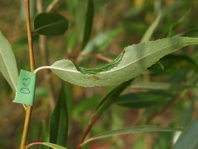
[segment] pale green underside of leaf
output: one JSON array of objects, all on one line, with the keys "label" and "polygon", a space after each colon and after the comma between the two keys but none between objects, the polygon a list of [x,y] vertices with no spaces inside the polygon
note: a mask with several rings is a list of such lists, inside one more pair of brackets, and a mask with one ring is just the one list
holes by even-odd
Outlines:
[{"label": "pale green underside of leaf", "polygon": [[198,139],[197,135],[198,125],[198,118],[196,118],[181,135],[174,146],[173,145],[173,149],[197,149],[198,147]]},{"label": "pale green underside of leaf", "polygon": [[76,85],[88,87],[99,86],[103,86],[116,85],[133,78],[137,76],[149,67],[157,62],[159,59],[168,54],[175,51],[180,48],[190,45],[194,44],[198,44],[198,38],[178,37],[174,38],[167,38],[154,41],[147,42],[126,47],[122,53],[112,62],[102,67],[96,68],[83,68],[75,66],[71,61],[67,60],[61,60],[57,61],[51,66],[46,66],[38,68],[35,72],[41,69],[50,69],[58,76],[62,79]]},{"label": "pale green underside of leaf", "polygon": [[43,145],[53,148],[51,149],[67,149],[67,148],[60,146],[56,144],[46,142],[42,142],[42,146]]},{"label": "pale green underside of leaf", "polygon": [[109,137],[117,136],[126,134],[141,133],[159,132],[168,132],[181,131],[184,129],[180,128],[169,128],[165,127],[151,126],[135,126],[137,127],[132,127],[119,129],[111,131],[106,132],[98,135],[87,140],[82,143],[82,145],[83,145],[91,141],[104,138]]},{"label": "pale green underside of leaf", "polygon": [[3,36],[1,32],[0,33],[0,70],[3,75],[6,79],[9,84],[13,90],[14,91],[16,91],[17,82],[18,78],[18,73],[15,57],[11,47],[7,39]]}]

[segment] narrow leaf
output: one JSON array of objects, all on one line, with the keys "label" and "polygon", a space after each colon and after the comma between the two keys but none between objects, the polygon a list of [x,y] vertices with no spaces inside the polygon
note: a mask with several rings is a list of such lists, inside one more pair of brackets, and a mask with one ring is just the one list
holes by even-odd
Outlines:
[{"label": "narrow leaf", "polygon": [[168,132],[181,131],[184,129],[180,128],[169,128],[165,127],[151,126],[135,126],[137,127],[132,127],[119,129],[106,132],[98,135],[87,140],[82,143],[82,145],[83,145],[91,141],[103,138],[116,136],[120,135],[129,134],[138,133],[142,133],[159,132]]},{"label": "narrow leaf", "polygon": [[[113,40],[121,31],[121,29],[115,29],[113,30],[105,31],[101,33],[98,34],[89,41],[86,45],[81,53],[81,55],[84,55],[92,53],[97,53],[107,48]],[[83,58],[85,57],[78,57],[77,61],[79,62],[85,59]]]},{"label": "narrow leaf", "polygon": [[66,18],[59,14],[55,13],[41,13],[35,18],[34,23],[34,27],[35,29],[38,34],[47,35],[60,35],[64,34],[64,33],[68,28],[68,22]]},{"label": "narrow leaf", "polygon": [[116,99],[115,98],[115,103],[121,106],[127,107],[130,108],[145,108],[161,102],[166,101],[171,99],[172,95],[172,94],[165,93],[159,92],[139,92],[137,93],[129,93],[121,96]]},{"label": "narrow leaf", "polygon": [[51,149],[67,149],[67,148],[60,146],[56,144],[46,142],[42,142],[42,146],[43,145],[53,148]]},{"label": "narrow leaf", "polygon": [[100,96],[92,96],[91,98],[85,99],[80,102],[72,111],[73,116],[74,115],[76,115],[80,116],[83,112],[87,111],[87,109],[91,109],[92,108],[96,105],[98,101]]},{"label": "narrow leaf", "polygon": [[134,83],[129,87],[142,89],[157,90],[167,90],[165,91],[169,90],[173,91],[174,90],[182,90],[192,88],[197,88],[198,86],[192,85],[183,85],[171,83],[157,82],[137,82],[139,83]]},{"label": "narrow leaf", "polygon": [[16,88],[18,79],[18,73],[17,66],[14,54],[10,45],[7,39],[3,36],[1,32],[0,33],[0,70],[3,75],[6,79],[9,84],[13,90],[15,92],[16,92]]},{"label": "narrow leaf", "polygon": [[182,25],[183,22],[188,18],[190,13],[191,13],[191,9],[188,9],[188,11],[186,11],[186,13],[182,15],[182,17],[178,20],[175,21],[174,24],[171,25],[168,30],[164,33],[162,34],[165,35],[166,37],[170,37],[172,34],[172,33],[175,29],[181,25]]},{"label": "narrow leaf", "polygon": [[66,99],[64,87],[62,85],[62,87],[57,103],[55,108],[51,116],[50,121],[50,141],[51,143],[55,143],[59,145],[66,146],[67,137],[68,133],[68,113],[66,103]]},{"label": "narrow leaf", "polygon": [[115,102],[116,98],[118,98],[118,96],[122,93],[125,88],[126,90],[126,87],[130,84],[132,80],[130,80],[128,81],[123,83],[118,86],[114,89],[108,94],[104,97],[96,107],[92,116],[93,117],[99,115],[104,111],[107,109]]},{"label": "narrow leaf", "polygon": [[38,68],[35,72],[41,69],[52,69],[53,72],[62,79],[76,85],[88,87],[97,86],[103,86],[116,85],[133,78],[137,76],[149,67],[157,62],[159,59],[168,54],[175,51],[180,48],[190,45],[194,44],[198,44],[198,38],[178,37],[176,38],[168,38],[144,43],[140,44],[135,44],[131,46],[126,47],[122,53],[113,61],[108,64],[101,67],[95,68],[84,68],[75,66],[71,61],[67,60],[61,60],[56,62],[51,66],[46,66]]},{"label": "narrow leaf", "polygon": [[86,45],[88,41],[91,34],[92,26],[93,22],[94,10],[94,5],[92,0],[88,0],[88,8],[86,16],[86,23],[85,25],[84,34],[82,47],[83,49]]},{"label": "narrow leaf", "polygon": [[174,72],[178,69],[182,67],[186,68],[187,69],[194,70],[198,72],[198,66],[196,62],[190,57],[185,55],[179,54],[180,55],[171,54],[169,55],[168,55],[159,60],[160,63],[163,67],[163,69],[160,68],[158,64],[156,64],[150,67],[149,70],[150,74],[155,75],[166,75]]},{"label": "narrow leaf", "polygon": [[140,42],[141,43],[148,41],[149,41],[149,40],[151,37],[153,33],[160,21],[162,14],[161,16],[161,12],[159,12],[159,13],[155,20],[154,21],[149,27],[145,33],[143,37]]},{"label": "narrow leaf", "polygon": [[196,118],[192,124],[183,132],[177,141],[173,148],[174,149],[197,149],[198,147],[198,139],[197,135],[198,125],[198,118]]},{"label": "narrow leaf", "polygon": [[192,69],[198,72],[198,65],[195,60],[194,61],[191,57],[184,55],[179,54],[181,55],[176,55],[170,54],[172,55],[168,55],[161,59],[164,61],[166,61],[170,63],[171,62],[179,64],[180,67],[184,67],[190,69]]}]

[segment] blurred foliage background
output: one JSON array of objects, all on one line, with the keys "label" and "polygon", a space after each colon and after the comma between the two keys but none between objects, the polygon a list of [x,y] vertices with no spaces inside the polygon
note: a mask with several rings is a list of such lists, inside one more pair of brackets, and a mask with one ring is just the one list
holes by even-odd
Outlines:
[{"label": "blurred foliage background", "polygon": [[[160,22],[152,36],[151,40],[176,36],[184,36],[197,37],[198,33],[197,20],[197,15],[198,1],[188,0],[116,0],[112,1],[108,0],[94,0],[94,16],[91,34],[89,41],[84,47],[83,40],[87,9],[87,0],[31,0],[32,16],[32,20],[39,12],[56,12],[61,14],[69,20],[69,28],[63,36],[47,37],[33,35],[36,66],[49,65],[55,61],[61,59],[71,59],[75,64],[86,67],[93,67],[104,65],[108,60],[113,59],[127,46],[132,44],[139,43],[146,30],[154,20],[161,10],[162,16]],[[122,105],[118,101],[105,112],[93,128],[90,135],[97,134],[112,129],[145,124],[151,124],[163,126],[176,126],[185,127],[195,118],[198,110],[198,106],[196,102],[198,96],[197,91],[197,80],[198,82],[197,68],[194,64],[198,63],[198,57],[197,46],[192,46],[182,49],[171,56],[167,56],[160,61],[160,64],[156,64],[135,79],[134,83],[122,94],[136,93],[129,98],[138,99],[131,105]],[[92,111],[101,98],[105,96],[113,87],[101,87],[85,88],[69,84],[64,82],[66,88],[67,102],[70,120],[68,146],[70,149],[74,148],[79,141],[84,129],[87,125]],[[41,141],[48,141],[48,124],[50,115],[54,108],[56,100],[59,94],[61,86],[60,79],[48,71],[42,71],[38,73],[37,80],[36,97],[34,105],[29,135],[28,142]],[[0,29],[12,45],[16,57],[18,68],[29,70],[29,60],[28,55],[25,23],[23,1],[11,0],[0,0]],[[14,93],[0,73],[0,149],[14,149],[19,146],[24,120],[24,111],[22,105],[11,103],[14,98]],[[147,134],[127,135],[94,142],[84,148],[96,149],[99,148],[117,149],[118,148],[127,149],[131,148],[136,149],[169,149],[173,141],[173,133],[151,133]]]}]

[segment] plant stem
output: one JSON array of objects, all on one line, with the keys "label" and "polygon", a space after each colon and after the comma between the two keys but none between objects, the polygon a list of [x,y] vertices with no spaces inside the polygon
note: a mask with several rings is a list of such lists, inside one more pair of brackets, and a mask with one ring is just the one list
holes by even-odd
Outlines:
[{"label": "plant stem", "polygon": [[101,115],[97,115],[90,123],[87,127],[84,133],[83,134],[83,135],[79,144],[77,148],[77,149],[81,149],[81,142],[82,144],[84,140],[90,131],[92,127],[96,122],[99,118],[100,116]]},{"label": "plant stem", "polygon": [[[49,95],[49,101],[50,109],[52,112],[55,106],[55,95],[54,88],[53,90],[54,85],[51,79],[50,78],[50,71],[48,70],[44,70],[44,71],[43,75],[46,83]],[[46,47],[47,43],[47,37],[43,35],[39,35],[39,47],[42,59],[43,59],[43,65],[45,66],[49,65],[49,53],[47,45]],[[37,12],[40,13],[44,12],[43,11],[43,0],[37,0],[36,3]],[[52,4],[54,2],[53,0]]]},{"label": "plant stem", "polygon": [[[30,71],[33,72],[34,72],[35,66],[33,46],[32,39],[31,30],[30,11],[29,0],[25,0],[26,15],[26,19],[27,33],[28,42],[29,50],[30,67]],[[24,125],[21,142],[20,149],[25,149],[27,138],[29,128],[31,117],[32,110],[32,106],[27,106]]]},{"label": "plant stem", "polygon": [[34,72],[35,66],[34,61],[35,63],[34,56],[33,45],[32,41],[31,26],[30,13],[30,9],[29,0],[25,0],[26,14],[26,18],[27,34],[28,40],[29,50],[30,66],[30,71],[33,72]]},{"label": "plant stem", "polygon": [[20,149],[25,149],[27,137],[29,128],[30,120],[31,119],[32,107],[31,106],[27,106],[26,112],[24,125],[22,137],[21,142]]}]

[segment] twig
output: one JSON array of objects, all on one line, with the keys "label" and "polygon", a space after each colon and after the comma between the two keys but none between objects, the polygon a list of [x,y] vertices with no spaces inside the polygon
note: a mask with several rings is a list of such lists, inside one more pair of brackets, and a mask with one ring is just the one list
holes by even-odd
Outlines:
[{"label": "twig", "polygon": [[99,118],[101,116],[99,115],[95,117],[90,123],[87,127],[84,133],[83,134],[83,135],[79,144],[77,148],[77,149],[81,149],[82,145],[81,147],[81,142],[82,144],[84,140],[90,131],[92,127],[96,122]]},{"label": "twig", "polygon": [[113,60],[100,54],[82,54],[78,56],[81,57],[85,57],[86,56],[91,57],[95,57],[102,60],[107,62],[111,62]]},{"label": "twig", "polygon": [[[34,72],[35,66],[34,54],[32,40],[31,29],[30,12],[29,0],[25,0],[26,14],[26,18],[27,34],[29,50],[30,67],[30,71],[33,72]],[[23,130],[21,143],[20,145],[20,149],[25,149],[25,147],[27,139],[28,132],[30,123],[32,110],[32,106],[27,106],[26,111],[24,126]]]}]

